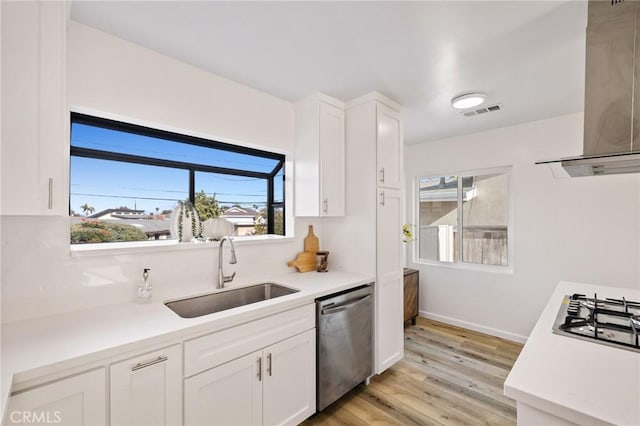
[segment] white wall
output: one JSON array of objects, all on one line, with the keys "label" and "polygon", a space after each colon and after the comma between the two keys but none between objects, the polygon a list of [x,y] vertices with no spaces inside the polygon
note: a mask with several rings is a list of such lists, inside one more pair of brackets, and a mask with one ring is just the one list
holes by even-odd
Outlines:
[{"label": "white wall", "polygon": [[[292,154],[294,140],[293,107],[291,103],[214,75],[74,22],[70,22],[67,47],[67,101],[74,110],[91,111],[140,123],[270,150]],[[69,221],[67,217],[3,216],[0,226],[2,231],[2,322],[8,322],[132,300],[134,286],[139,282],[143,268],[150,267],[156,300],[184,295],[190,292],[212,290],[215,282],[217,263],[217,250],[214,245],[189,249],[135,252],[74,257],[69,250]],[[238,271],[233,285],[259,280],[265,276],[292,271],[285,265],[301,249],[307,225],[313,220],[296,220],[298,238],[284,242],[237,245],[238,265],[228,265],[225,260],[225,272]]]},{"label": "white wall", "polygon": [[412,251],[407,252],[408,265],[420,270],[420,310],[423,315],[497,335],[523,341],[530,332],[556,284],[562,280],[632,288],[639,288],[640,176],[632,175],[555,179],[547,166],[534,165],[535,161],[578,155],[582,150],[582,114],[574,114],[536,122],[428,143],[405,147],[405,167],[407,195],[407,222],[416,224],[413,188],[413,178],[419,176],[512,165],[513,229],[514,256],[512,273],[495,273],[413,263]]}]

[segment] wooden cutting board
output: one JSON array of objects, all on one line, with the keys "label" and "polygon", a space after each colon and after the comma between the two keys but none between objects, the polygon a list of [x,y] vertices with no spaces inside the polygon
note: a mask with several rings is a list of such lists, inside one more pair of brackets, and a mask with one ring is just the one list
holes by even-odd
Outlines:
[{"label": "wooden cutting board", "polygon": [[299,253],[294,261],[291,261],[286,264],[290,267],[295,267],[298,272],[307,272],[312,271],[316,269],[316,255],[314,251],[314,253],[305,251],[306,252]]},{"label": "wooden cutting board", "polygon": [[304,240],[304,252],[309,252],[313,253],[315,259],[316,252],[320,251],[319,250],[319,241],[318,237],[314,235],[313,230],[313,225],[309,225],[308,230],[308,234]]}]

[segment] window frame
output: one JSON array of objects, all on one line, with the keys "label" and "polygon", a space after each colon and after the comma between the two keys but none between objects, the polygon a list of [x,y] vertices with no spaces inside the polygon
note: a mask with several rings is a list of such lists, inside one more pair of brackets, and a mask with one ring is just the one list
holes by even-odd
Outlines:
[{"label": "window frame", "polygon": [[[195,205],[195,172],[202,172],[265,179],[267,183],[267,235],[280,236],[274,233],[275,225],[274,221],[276,208],[283,209],[282,219],[282,227],[284,234],[280,237],[286,237],[286,175],[285,166],[287,157],[283,154],[223,142],[209,139],[112,119],[71,111],[70,115],[69,136],[69,158],[78,157],[145,165],[165,167],[189,171],[189,201]],[[71,142],[73,124],[80,124],[165,140],[171,142],[187,144],[276,160],[277,162],[273,169],[268,173],[216,166],[205,165],[122,153],[73,146]],[[275,203],[275,179],[280,173],[282,180],[282,200]],[[71,213],[71,196],[69,196],[69,216]],[[119,243],[102,243],[91,245],[115,244]]]},{"label": "window frame", "polygon": [[[513,180],[513,165],[495,167],[454,172],[448,171],[443,172],[423,173],[414,177],[413,184],[413,221],[416,225],[415,238],[411,245],[413,263],[465,270],[473,270],[496,273],[513,274],[515,261],[514,252],[514,226],[513,222],[514,208],[513,191],[514,187]],[[507,246],[508,264],[504,266],[466,262],[462,261],[463,256],[462,251],[457,260],[450,262],[420,258],[419,248],[420,230],[420,180],[424,178],[444,176],[458,176],[458,189],[456,195],[458,213],[456,223],[457,229],[463,230],[463,197],[461,189],[463,178],[490,175],[495,174],[508,174],[507,204],[508,208],[507,221]],[[463,232],[458,232],[456,236],[456,244],[462,248]]]}]

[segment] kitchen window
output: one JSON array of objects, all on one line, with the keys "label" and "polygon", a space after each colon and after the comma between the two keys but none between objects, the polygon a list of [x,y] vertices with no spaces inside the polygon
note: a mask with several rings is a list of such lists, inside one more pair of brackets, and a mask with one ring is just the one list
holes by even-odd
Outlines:
[{"label": "kitchen window", "polygon": [[172,214],[178,205],[194,205],[201,220],[220,218],[228,220],[226,229],[233,227],[234,236],[269,234],[285,235],[284,155],[81,114],[71,113],[70,194],[71,244],[172,239]]},{"label": "kitchen window", "polygon": [[510,230],[511,215],[510,200],[510,168],[504,168],[471,173],[458,173],[421,177],[417,179],[417,212],[418,222],[416,250],[418,261],[434,262],[453,265],[470,264],[506,267],[510,265],[512,240]]}]

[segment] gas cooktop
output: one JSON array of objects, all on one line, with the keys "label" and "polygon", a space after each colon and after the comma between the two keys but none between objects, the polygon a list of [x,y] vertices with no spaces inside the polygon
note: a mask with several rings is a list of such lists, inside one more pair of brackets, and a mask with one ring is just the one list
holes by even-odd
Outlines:
[{"label": "gas cooktop", "polygon": [[639,336],[640,330],[640,302],[628,301],[624,299],[598,299],[596,294],[591,298],[581,294],[564,295],[564,297],[553,328],[554,333],[587,340],[633,351],[640,352]]}]

